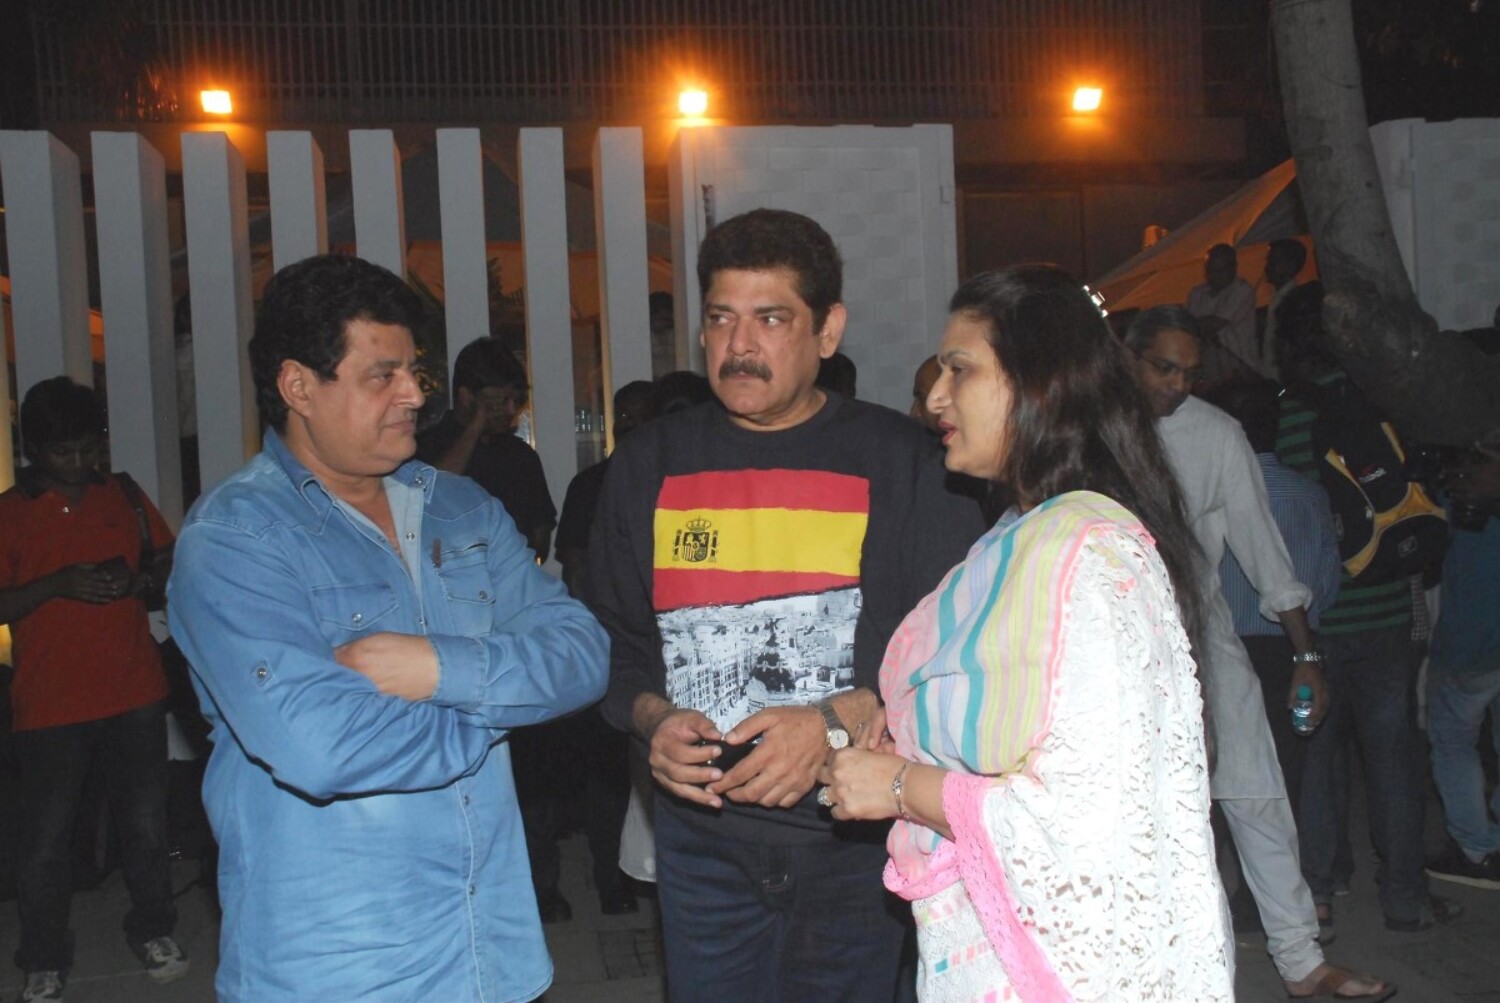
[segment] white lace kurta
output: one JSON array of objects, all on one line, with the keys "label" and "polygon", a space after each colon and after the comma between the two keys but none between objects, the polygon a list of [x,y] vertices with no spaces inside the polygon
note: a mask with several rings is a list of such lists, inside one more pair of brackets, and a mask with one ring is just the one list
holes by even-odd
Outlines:
[{"label": "white lace kurta", "polygon": [[[1168,1001],[1232,999],[1233,971],[1228,922],[1212,844],[1200,693],[1164,568],[1146,536],[1124,510],[1098,495],[1072,494],[984,537],[961,567],[915,610],[894,639],[883,674],[899,749],[917,743],[916,759],[950,767],[943,800],[954,840],[898,822],[887,884],[913,900],[920,948],[919,996],[925,1001],[1053,1000]],[[964,770],[961,762],[975,754],[965,740],[984,728],[985,715],[1043,701],[1037,732],[1014,771]],[[1042,623],[1040,646],[1014,637],[1014,614]],[[1004,612],[1011,582],[1029,594]],[[1038,949],[1044,961],[1031,965],[1024,952]],[[1060,599],[1060,611],[1041,602],[1050,593]],[[985,663],[1014,657],[1032,666]],[[1004,554],[1005,534],[1019,532]],[[994,566],[1005,583],[996,589]]]}]

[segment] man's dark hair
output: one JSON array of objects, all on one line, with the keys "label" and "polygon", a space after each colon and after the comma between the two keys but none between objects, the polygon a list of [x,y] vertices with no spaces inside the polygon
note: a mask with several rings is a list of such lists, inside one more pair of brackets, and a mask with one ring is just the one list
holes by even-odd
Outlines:
[{"label": "man's dark hair", "polygon": [[69,442],[94,434],[103,435],[106,430],[104,416],[93,388],[78,384],[66,376],[58,376],[37,383],[26,392],[20,410],[23,452],[28,460],[35,461],[44,445]]},{"label": "man's dark hair", "polygon": [[453,396],[456,401],[458,389],[466,389],[475,394],[487,388],[513,389],[525,393],[528,389],[528,373],[501,339],[494,337],[481,337],[467,344],[460,352],[454,364],[452,383]]},{"label": "man's dark hair", "polygon": [[653,407],[653,415],[660,416],[671,414],[715,399],[709,381],[698,373],[686,370],[680,370],[665,374],[656,380]]},{"label": "man's dark hair", "polygon": [[655,313],[659,311],[671,312],[674,308],[674,299],[671,293],[663,291],[654,291],[648,295],[648,313]]},{"label": "man's dark hair", "polygon": [[793,273],[797,293],[812,310],[814,335],[822,333],[830,309],[842,299],[842,260],[830,235],[815,221],[804,215],[789,211],[763,208],[753,210],[720,223],[706,236],[700,248],[697,267],[700,292],[706,299],[716,272],[727,270],[765,271],[784,269]]},{"label": "man's dark hair", "polygon": [[1288,273],[1293,276],[1300,272],[1307,260],[1308,254],[1306,246],[1300,241],[1292,238],[1282,238],[1272,241],[1268,246],[1268,261],[1278,257],[1285,258]]},{"label": "man's dark hair", "polygon": [[346,255],[319,255],[299,261],[278,271],[265,288],[248,351],[262,425],[284,432],[288,410],[277,384],[283,362],[289,359],[311,368],[322,381],[335,380],[337,367],[347,352],[346,330],[349,323],[358,319],[405,327],[416,336],[426,316],[422,299],[391,271],[363,259]]},{"label": "man's dark hair", "polygon": [[849,357],[841,352],[836,352],[831,356],[821,359],[815,386],[834,391],[847,398],[855,399],[857,386],[857,367]]},{"label": "man's dark hair", "polygon": [[614,394],[613,403],[616,409],[635,401],[645,404],[648,413],[653,412],[656,387],[655,382],[644,380],[635,380],[624,385]]},{"label": "man's dark hair", "polygon": [[1124,337],[1124,346],[1132,352],[1138,353],[1151,347],[1155,342],[1158,333],[1164,330],[1180,330],[1201,343],[1202,335],[1196,318],[1183,306],[1167,303],[1140,311],[1131,322]]},{"label": "man's dark hair", "polygon": [[1277,387],[1271,382],[1258,379],[1238,379],[1222,385],[1208,394],[1207,399],[1233,417],[1239,422],[1253,450],[1257,453],[1275,452],[1281,410]]},{"label": "man's dark hair", "polygon": [[1024,509],[1070,491],[1093,491],[1111,498],[1132,512],[1153,536],[1174,587],[1187,632],[1196,642],[1203,621],[1194,574],[1196,544],[1185,514],[1186,509],[1147,402],[1134,377],[1130,359],[1077,279],[1053,265],[1031,265],[975,275],[960,286],[950,301],[951,314],[982,324],[1012,392],[998,485]]},{"label": "man's dark hair", "polygon": [[1237,252],[1234,247],[1226,243],[1218,243],[1209,248],[1205,255],[1205,258],[1221,257],[1226,257],[1232,261],[1237,262]]}]

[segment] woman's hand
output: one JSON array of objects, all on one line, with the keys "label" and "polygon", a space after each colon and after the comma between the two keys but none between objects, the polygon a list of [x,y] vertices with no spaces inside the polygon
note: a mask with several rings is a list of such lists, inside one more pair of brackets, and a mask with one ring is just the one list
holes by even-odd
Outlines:
[{"label": "woman's hand", "polygon": [[854,748],[846,748],[832,753],[819,772],[818,781],[826,786],[826,794],[820,795],[820,801],[825,798],[834,818],[840,820],[875,820],[896,817],[898,813],[891,788],[892,782],[906,760],[896,755]]}]

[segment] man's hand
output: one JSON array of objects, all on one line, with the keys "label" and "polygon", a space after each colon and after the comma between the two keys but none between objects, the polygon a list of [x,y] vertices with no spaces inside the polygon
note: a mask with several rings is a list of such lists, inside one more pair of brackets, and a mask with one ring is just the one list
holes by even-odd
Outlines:
[{"label": "man's hand", "polygon": [[1329,700],[1326,677],[1320,662],[1299,662],[1294,664],[1287,696],[1287,704],[1288,710],[1294,705],[1298,689],[1305,684],[1313,691],[1313,705],[1311,722],[1315,726],[1322,722],[1328,710]]},{"label": "man's hand", "polygon": [[435,649],[426,637],[383,631],[335,648],[334,657],[342,665],[365,676],[383,693],[414,702],[430,699],[435,691],[439,677],[439,664]]},{"label": "man's hand", "polygon": [[677,708],[664,699],[653,694],[642,694],[636,701],[633,720],[637,731],[649,744],[648,760],[654,779],[667,791],[692,802],[717,809],[722,807],[722,800],[704,786],[723,777],[721,770],[703,765],[720,753],[715,747],[696,744],[701,740],[718,741],[723,737],[711,720],[698,710]]},{"label": "man's hand", "polygon": [[761,736],[759,747],[721,778],[706,787],[712,793],[721,794],[738,803],[758,804],[764,807],[792,808],[812,787],[827,754],[827,730],[820,712],[814,706],[769,707],[752,715],[734,727],[724,738],[731,744],[740,744]]},{"label": "man's hand", "polygon": [[90,563],[77,563],[64,567],[53,574],[52,587],[56,597],[98,604],[107,604],[123,598],[131,593],[133,574],[122,559],[98,564]]}]

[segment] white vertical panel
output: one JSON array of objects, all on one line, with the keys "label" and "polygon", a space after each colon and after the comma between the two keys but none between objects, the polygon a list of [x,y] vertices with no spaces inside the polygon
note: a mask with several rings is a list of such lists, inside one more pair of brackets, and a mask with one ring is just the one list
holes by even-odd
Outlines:
[{"label": "white vertical panel", "polygon": [[1413,150],[1415,133],[1424,123],[1418,119],[1401,119],[1378,123],[1369,129],[1378,171],[1380,175],[1393,235],[1414,290],[1421,287],[1420,261],[1416,252],[1416,199]]},{"label": "white vertical panel", "polygon": [[244,463],[259,447],[259,427],[246,348],[253,329],[253,317],[245,165],[243,157],[223,133],[184,133],[182,137],[185,215],[191,300],[201,481],[204,493]]},{"label": "white vertical panel", "polygon": [[908,348],[895,382],[884,402],[895,407],[908,400],[907,391],[916,369],[927,356],[935,352],[947,321],[947,304],[958,285],[957,205],[952,126],[947,124],[914,125],[910,130],[918,150],[919,173],[916,182],[922,222],[920,259],[925,287],[924,317],[926,327],[918,334],[914,351]]},{"label": "white vertical panel", "polygon": [[391,129],[351,130],[349,134],[352,189],[357,254],[364,259],[380,265],[405,278],[405,240],[400,158]]},{"label": "white vertical panel", "polygon": [[87,293],[88,288],[79,161],[75,153],[46,131],[0,131],[0,165],[6,197],[6,226],[17,370],[17,391],[23,398],[27,390],[39,381],[63,374],[84,385],[93,386]]},{"label": "white vertical panel", "polygon": [[577,472],[573,411],[574,407],[571,304],[569,294],[569,252],[567,241],[563,135],[559,128],[522,128],[518,138],[526,317],[536,445],[550,486],[562,491]]},{"label": "white vertical panel", "polygon": [[700,128],[681,129],[671,144],[668,158],[669,198],[674,284],[675,335],[677,347],[677,365],[700,373],[704,373],[704,353],[698,337],[701,326],[701,296],[696,275],[698,249],[705,232],[705,219],[702,211],[703,201],[698,175]]},{"label": "white vertical panel", "polygon": [[593,149],[596,243],[598,253],[602,334],[602,359],[606,379],[604,404],[609,436],[613,441],[614,410],[611,404],[613,394],[630,381],[652,379],[646,232],[643,139],[640,127],[599,129]]},{"label": "white vertical panel", "polygon": [[320,149],[311,133],[302,131],[270,131],[266,134],[274,269],[278,270],[304,258],[327,253],[328,245],[324,160]]},{"label": "white vertical panel", "polygon": [[437,129],[437,146],[448,374],[462,348],[475,339],[488,335],[490,330],[483,180],[483,160],[479,129]]},{"label": "white vertical panel", "polygon": [[179,525],[182,514],[180,450],[164,160],[138,133],[93,132],[92,143],[101,304],[107,330],[106,352],[111,454],[113,468],[129,472],[156,503],[171,526]]}]

